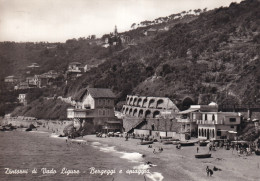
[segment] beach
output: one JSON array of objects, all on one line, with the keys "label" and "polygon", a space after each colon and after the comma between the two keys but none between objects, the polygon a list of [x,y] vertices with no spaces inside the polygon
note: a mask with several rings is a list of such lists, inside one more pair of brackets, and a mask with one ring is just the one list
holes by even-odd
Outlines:
[{"label": "beach", "polygon": [[[198,159],[193,155],[197,154],[197,148],[199,148],[198,153],[209,153],[209,146],[201,147],[196,144],[193,146],[183,146],[178,150],[174,144],[165,145],[160,142],[154,142],[151,149],[146,145],[140,145],[140,139],[129,138],[126,142],[124,137],[96,137],[96,135],[88,135],[74,139],[69,139],[66,137],[58,137],[62,132],[61,128],[66,125],[58,121],[54,121],[47,123],[44,121],[45,124],[40,125],[31,132],[25,132],[25,128],[20,128],[15,131],[3,133],[5,135],[14,135],[18,134],[26,137],[22,141],[28,141],[23,143],[23,148],[26,144],[30,145],[32,135],[36,144],[42,144],[34,147],[39,149],[39,156],[44,150],[44,156],[48,155],[52,155],[51,163],[47,162],[40,167],[48,166],[51,167],[54,162],[57,169],[63,167],[58,163],[62,161],[63,154],[68,154],[73,155],[73,161],[65,163],[69,169],[74,161],[75,163],[83,161],[80,155],[84,155],[85,165],[84,162],[80,164],[79,170],[89,170],[92,166],[97,170],[107,170],[116,169],[116,174],[105,176],[107,175],[100,176],[99,174],[89,175],[92,180],[132,180],[150,180],[154,181],[171,180],[245,180],[260,180],[260,157],[254,154],[250,155],[239,155],[236,150],[227,150],[223,148],[217,148],[216,151],[211,151],[211,158],[202,159]],[[17,143],[16,137],[9,142],[6,142],[12,151],[18,150],[12,146],[21,144],[21,140]],[[215,171],[211,177],[207,176],[206,169],[207,165],[211,170],[215,166],[222,171]],[[51,144],[57,144],[57,147],[54,152],[51,146],[50,149],[48,141],[57,140]],[[143,171],[144,173],[128,173],[135,170]],[[39,161],[37,156],[37,161],[31,165],[37,166]],[[69,181],[71,177],[66,177],[62,176],[62,178]],[[80,178],[87,175],[78,175],[74,178]],[[84,143],[87,145],[80,146],[76,143]],[[164,148],[162,152],[157,151],[160,147]],[[11,155],[8,151],[5,156],[3,153],[2,157]],[[4,144],[5,140],[2,138],[0,143]],[[26,150],[30,156],[32,150]],[[13,180],[13,177],[7,177],[7,180]],[[123,173],[119,174],[118,171],[122,169]],[[55,154],[58,154],[58,160],[56,160]],[[25,163],[29,160],[26,159],[22,161]],[[19,152],[22,156],[25,152]],[[2,168],[8,166],[2,164]],[[156,153],[153,153],[155,148]],[[145,164],[148,162],[152,164]],[[18,157],[15,157],[16,161]],[[149,171],[149,173],[144,172]],[[6,161],[1,162],[5,163]]]},{"label": "beach", "polygon": [[[162,175],[165,176],[166,180],[170,178],[174,178],[174,180],[260,180],[260,170],[259,166],[260,162],[260,158],[254,154],[247,156],[243,155],[239,156],[236,150],[226,150],[223,148],[217,148],[216,151],[211,151],[212,157],[204,159],[196,159],[194,155],[197,154],[197,149],[198,145],[192,146],[182,147],[179,151],[175,145],[164,145],[160,142],[156,142],[152,144],[152,148],[148,148],[148,145],[139,145],[140,139],[130,139],[125,142],[125,138],[119,137],[111,137],[101,138],[94,135],[86,135],[83,139],[88,141],[92,141],[99,142],[103,144],[107,144],[110,146],[114,146],[118,149],[122,151],[133,152],[138,152],[145,155],[145,160],[149,161],[156,165],[162,171]],[[214,166],[222,170],[220,171],[214,171],[212,177],[208,177],[206,173],[206,168],[208,165],[211,170]],[[199,153],[209,153],[209,147],[199,147]],[[158,151],[159,147],[163,147],[163,151],[159,153]],[[157,152],[155,155],[153,152],[154,148]]]}]

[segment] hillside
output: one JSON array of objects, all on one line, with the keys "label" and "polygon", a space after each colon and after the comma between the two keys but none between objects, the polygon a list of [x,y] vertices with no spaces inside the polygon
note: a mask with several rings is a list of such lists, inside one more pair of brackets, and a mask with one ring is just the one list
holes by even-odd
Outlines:
[{"label": "hillside", "polygon": [[[98,87],[109,87],[118,93],[120,100],[124,100],[126,94],[133,94],[161,96],[167,96],[177,101],[188,95],[198,101],[200,94],[209,94],[214,95],[214,99],[219,103],[255,104],[259,98],[259,58],[260,43],[259,1],[245,1],[240,4],[232,3],[229,8],[221,8],[200,14],[198,18],[190,22],[177,24],[167,32],[159,33],[155,36],[146,37],[139,41],[138,45],[129,48],[120,53],[111,55],[104,64],[100,65],[99,68],[90,72],[76,82],[78,89],[86,85]],[[75,91],[73,83],[73,87],[69,87],[69,94]]]},{"label": "hillside", "polygon": [[[38,63],[41,67],[40,72],[45,72],[51,69],[64,72],[70,62],[76,61],[86,64],[100,65],[92,69],[74,81],[69,81],[54,92],[50,92],[46,96],[61,95],[65,97],[77,95],[78,91],[86,86],[110,88],[118,95],[118,102],[125,100],[127,94],[136,94],[150,96],[166,96],[170,98],[182,109],[184,98],[188,96],[192,99],[192,103],[198,103],[205,104],[213,100],[220,104],[257,104],[260,100],[259,88],[260,78],[260,63],[259,59],[260,53],[260,2],[256,0],[247,0],[239,4],[233,3],[227,8],[220,8],[204,12],[197,16],[193,15],[188,15],[181,18],[168,20],[161,23],[144,26],[119,34],[129,36],[134,44],[122,44],[105,48],[98,42],[103,40],[90,40],[82,38],[69,40],[65,43],[18,43],[10,42],[0,43],[0,53],[1,69],[0,77],[2,81],[5,76],[13,74],[24,76],[26,70],[26,66],[33,62]],[[167,27],[167,31],[159,31],[152,35],[145,36],[143,32],[151,28],[157,29]]]}]

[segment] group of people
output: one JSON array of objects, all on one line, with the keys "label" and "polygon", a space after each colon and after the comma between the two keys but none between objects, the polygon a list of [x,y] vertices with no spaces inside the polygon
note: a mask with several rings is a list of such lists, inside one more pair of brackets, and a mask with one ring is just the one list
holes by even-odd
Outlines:
[{"label": "group of people", "polygon": [[159,146],[158,151],[157,153],[155,149],[153,151],[154,154],[159,153],[160,153],[164,150],[162,149],[164,148],[160,147]]}]

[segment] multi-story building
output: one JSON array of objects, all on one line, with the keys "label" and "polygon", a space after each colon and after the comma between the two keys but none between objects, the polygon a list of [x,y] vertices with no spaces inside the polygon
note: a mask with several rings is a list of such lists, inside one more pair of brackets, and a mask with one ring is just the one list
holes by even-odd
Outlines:
[{"label": "multi-story building", "polygon": [[237,132],[237,127],[240,123],[240,117],[239,113],[231,112],[218,112],[218,105],[215,103],[211,103],[208,105],[191,105],[189,109],[184,111],[180,112],[177,119],[182,125],[180,130],[184,133],[189,134],[192,136],[197,135],[199,139],[215,140],[218,139],[234,139],[235,134],[233,134]]},{"label": "multi-story building", "polygon": [[208,105],[191,105],[189,109],[178,113],[177,120],[177,122],[181,123],[181,133],[189,135],[190,137],[193,136],[197,136],[197,131],[198,127],[197,122],[198,119],[201,119],[201,115],[197,113],[202,111],[207,112],[214,112],[218,111],[218,105],[212,102]]},{"label": "multi-story building", "polygon": [[115,94],[109,89],[99,88],[87,88],[81,92],[76,99],[76,106],[73,108],[68,108],[67,111],[67,117],[73,120],[74,120],[74,124],[76,122],[81,123],[83,128],[85,123],[93,125],[97,131],[109,132],[110,131],[121,131],[122,125],[122,121],[118,119],[115,117],[114,108],[114,102],[116,98]]},{"label": "multi-story building", "polygon": [[175,104],[167,97],[154,97],[138,96],[128,95],[126,100],[126,104],[122,107],[122,112],[124,116],[123,121],[125,131],[130,133],[132,132],[149,135],[158,134],[162,136],[169,136],[170,132],[176,132],[177,128],[175,127],[177,126],[176,122],[175,117],[179,110]]},{"label": "multi-story building", "polygon": [[230,112],[200,112],[199,114],[198,112],[200,118],[198,120],[197,118],[198,130],[198,138],[203,139],[215,140],[218,139],[234,139],[235,134],[232,134],[237,132],[237,127],[241,122],[241,118],[239,114],[240,113]]}]

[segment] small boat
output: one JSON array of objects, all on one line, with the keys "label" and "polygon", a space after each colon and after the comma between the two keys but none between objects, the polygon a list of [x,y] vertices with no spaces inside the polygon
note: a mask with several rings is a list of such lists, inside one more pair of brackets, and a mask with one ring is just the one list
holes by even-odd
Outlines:
[{"label": "small boat", "polygon": [[260,150],[255,150],[255,154],[258,155],[260,155]]},{"label": "small boat", "polygon": [[206,142],[199,142],[199,146],[207,146],[208,143]]},{"label": "small boat", "polygon": [[181,146],[194,146],[194,142],[180,142]]},{"label": "small boat", "polygon": [[210,158],[211,156],[211,154],[197,154],[196,153],[195,158]]},{"label": "small boat", "polygon": [[153,144],[153,141],[144,141],[139,143],[141,144],[139,145],[144,145]]},{"label": "small boat", "polygon": [[161,142],[165,145],[168,144],[173,144],[173,142],[171,141],[165,141]]}]

